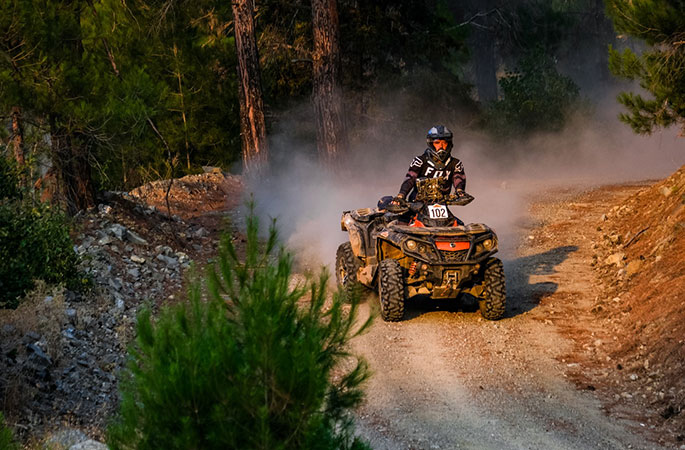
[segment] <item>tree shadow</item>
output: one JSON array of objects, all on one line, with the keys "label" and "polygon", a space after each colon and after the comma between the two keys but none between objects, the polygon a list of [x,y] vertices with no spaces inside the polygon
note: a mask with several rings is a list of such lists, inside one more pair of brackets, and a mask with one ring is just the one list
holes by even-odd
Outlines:
[{"label": "tree shadow", "polygon": [[[531,283],[531,276],[537,276],[552,275],[557,273],[556,267],[568,258],[569,254],[578,250],[578,246],[562,246],[537,254],[504,261],[507,290],[507,306],[504,318],[510,318],[531,310],[537,306],[541,300],[557,291],[559,285],[554,281],[537,282]],[[417,296],[406,300],[404,321],[414,319],[424,314],[437,311],[443,311],[451,313],[463,312],[468,313],[478,313],[478,299],[465,293],[456,299],[434,300],[427,296]]]}]

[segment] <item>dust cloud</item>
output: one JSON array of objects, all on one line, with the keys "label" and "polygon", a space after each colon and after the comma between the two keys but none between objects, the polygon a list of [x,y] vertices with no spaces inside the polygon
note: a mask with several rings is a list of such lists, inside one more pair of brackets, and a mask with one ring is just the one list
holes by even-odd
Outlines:
[{"label": "dust cloud", "polygon": [[[473,203],[464,207],[454,207],[453,212],[466,222],[482,222],[494,228],[500,239],[501,258],[514,258],[521,227],[525,225],[528,204],[544,193],[562,187],[594,187],[604,184],[663,178],[685,163],[685,140],[677,135],[677,129],[658,131],[651,136],[638,136],[616,118],[620,108],[612,96],[599,105],[591,117],[576,117],[563,132],[535,136],[524,141],[496,142],[470,130],[455,119],[435,122],[445,124],[455,132],[453,155],[461,159],[467,173],[467,191],[476,197]],[[396,195],[413,158],[425,150],[425,133],[434,123],[380,121],[374,126],[353,135],[356,141],[347,157],[336,170],[329,170],[317,162],[313,124],[306,121],[303,107],[278,127],[284,132],[272,136],[273,169],[269,175],[248,183],[248,189],[255,201],[258,215],[263,218],[276,218],[281,239],[297,257],[300,268],[315,270],[322,265],[333,268],[337,246],[348,238],[341,230],[340,221],[342,211],[374,206],[382,195]]]}]

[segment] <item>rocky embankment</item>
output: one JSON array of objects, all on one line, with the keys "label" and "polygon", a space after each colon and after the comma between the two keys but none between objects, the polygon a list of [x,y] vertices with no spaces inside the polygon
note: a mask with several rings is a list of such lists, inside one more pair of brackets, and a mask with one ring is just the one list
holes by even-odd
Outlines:
[{"label": "rocky embankment", "polygon": [[607,381],[617,389],[609,407],[644,412],[664,435],[674,437],[679,447],[685,443],[685,165],[667,179],[641,190],[607,211],[597,229],[602,232],[602,241],[596,244],[597,251],[593,264],[605,288],[592,310],[612,344],[610,353],[612,369]]},{"label": "rocky embankment", "polygon": [[[75,217],[75,250],[81,258],[80,268],[89,286],[82,292],[73,292],[60,288],[40,286],[30,294],[16,311],[0,311],[0,409],[24,440],[40,439],[52,430],[58,430],[67,425],[85,431],[90,437],[101,439],[104,427],[117,406],[117,376],[125,364],[126,349],[133,337],[136,313],[146,304],[153,308],[182,296],[185,275],[193,260],[202,264],[215,252],[223,214],[228,197],[234,199],[240,196],[240,183],[237,178],[216,172],[174,180],[175,207],[170,218],[161,207],[144,201],[140,190],[163,201],[165,186],[161,181],[132,193],[107,193],[99,207]],[[87,440],[68,438],[61,446],[71,449]],[[203,199],[212,196],[212,213],[203,208]],[[81,436],[75,430],[67,436]]]}]

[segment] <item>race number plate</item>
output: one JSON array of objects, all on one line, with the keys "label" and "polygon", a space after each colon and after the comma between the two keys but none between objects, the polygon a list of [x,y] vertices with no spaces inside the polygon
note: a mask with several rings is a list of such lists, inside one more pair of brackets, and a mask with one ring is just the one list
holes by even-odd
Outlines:
[{"label": "race number plate", "polygon": [[435,219],[448,218],[448,211],[446,205],[436,204],[434,205],[429,205],[428,208],[429,216],[431,219]]}]

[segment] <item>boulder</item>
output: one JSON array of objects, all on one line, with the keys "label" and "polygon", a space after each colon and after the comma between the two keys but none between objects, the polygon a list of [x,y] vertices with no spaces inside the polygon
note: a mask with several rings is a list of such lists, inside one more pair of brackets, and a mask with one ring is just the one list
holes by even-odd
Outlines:
[{"label": "boulder", "polygon": [[617,252],[607,257],[604,261],[605,265],[614,265],[618,267],[622,267],[624,265],[625,253],[621,252]]},{"label": "boulder", "polygon": [[127,240],[132,243],[136,245],[148,245],[148,242],[143,238],[134,232],[130,230],[127,230],[126,237]]},{"label": "boulder", "polygon": [[638,259],[639,260],[634,260],[629,263],[628,264],[625,268],[626,272],[626,274],[629,278],[633,276],[639,272],[642,266],[642,261]]}]

